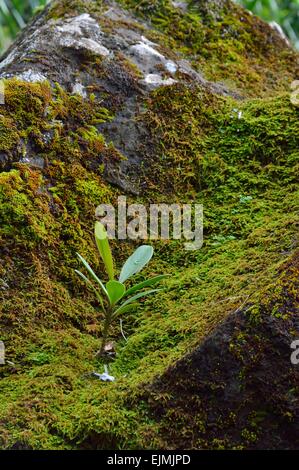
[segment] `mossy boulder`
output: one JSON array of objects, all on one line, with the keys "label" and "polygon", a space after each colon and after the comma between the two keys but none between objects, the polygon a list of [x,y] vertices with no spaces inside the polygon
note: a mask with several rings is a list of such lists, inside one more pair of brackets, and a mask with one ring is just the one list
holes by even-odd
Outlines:
[{"label": "mossy boulder", "polygon": [[[298,55],[275,30],[230,1],[98,1],[54,1],[30,23],[0,62],[0,76],[5,86],[5,104],[0,106],[0,292],[1,296],[0,339],[5,342],[7,363],[0,368],[0,445],[2,449],[209,448],[298,448],[298,367],[290,363],[290,343],[298,337],[298,212],[299,110],[291,100],[291,84],[299,75]],[[118,380],[107,385],[91,377],[94,370],[102,372],[104,361],[95,357],[102,331],[102,313],[93,296],[73,272],[78,266],[75,252],[80,252],[100,274],[103,270],[92,235],[97,205],[105,203],[115,204],[122,193],[131,202],[146,204],[163,202],[200,203],[204,205],[204,244],[201,250],[186,252],[182,240],[154,241],[155,255],[146,274],[171,273],[162,293],[141,303],[139,308],[122,319],[126,341],[116,323],[111,333],[117,354],[109,369]],[[140,242],[112,241],[118,268]]]}]

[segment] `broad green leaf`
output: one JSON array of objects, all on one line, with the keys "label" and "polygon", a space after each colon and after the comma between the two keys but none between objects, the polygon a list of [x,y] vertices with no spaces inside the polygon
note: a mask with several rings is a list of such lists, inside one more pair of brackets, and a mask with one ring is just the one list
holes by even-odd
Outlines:
[{"label": "broad green leaf", "polygon": [[143,245],[136,249],[136,250],[127,260],[124,265],[122,269],[119,277],[119,281],[123,283],[132,276],[140,271],[150,260],[153,255],[153,248],[148,245]]},{"label": "broad green leaf", "polygon": [[159,282],[170,275],[166,274],[167,275],[159,275],[139,283],[135,285],[130,288],[125,292],[125,296],[127,296],[132,294],[146,287],[152,286],[153,285]]},{"label": "broad green leaf", "polygon": [[85,267],[94,280],[98,283],[105,294],[108,298],[109,299],[108,293],[103,283],[102,282],[96,275],[86,260],[78,253],[77,254],[77,255],[79,259]]},{"label": "broad green leaf", "polygon": [[91,281],[80,271],[79,270],[75,270],[75,271],[91,288],[94,292],[100,303],[100,304],[104,311],[105,311],[104,305],[102,297],[98,291],[93,285]]},{"label": "broad green leaf", "polygon": [[95,225],[95,238],[98,249],[104,263],[109,279],[112,280],[114,279],[114,273],[113,260],[110,247],[107,233],[104,225],[97,221]]},{"label": "broad green leaf", "polygon": [[126,306],[130,304],[136,300],[142,297],[144,297],[153,293],[161,291],[163,289],[154,289],[152,290],[144,291],[140,293],[139,293],[132,297],[128,299],[114,312],[113,317],[118,314],[121,309]]},{"label": "broad green leaf", "polygon": [[115,305],[123,296],[126,290],[124,284],[123,284],[118,281],[114,280],[110,281],[106,284],[106,289],[108,293],[111,305]]},{"label": "broad green leaf", "polygon": [[113,319],[114,319],[119,315],[125,313],[126,313],[133,310],[133,309],[138,307],[138,303],[136,302],[137,303],[132,303],[128,305],[123,306],[118,308],[116,312],[113,315]]}]

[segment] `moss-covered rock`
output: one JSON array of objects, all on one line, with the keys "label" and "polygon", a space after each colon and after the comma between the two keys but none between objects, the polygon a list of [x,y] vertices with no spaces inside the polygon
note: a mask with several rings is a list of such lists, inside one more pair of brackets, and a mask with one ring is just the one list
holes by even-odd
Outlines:
[{"label": "moss-covered rock", "polygon": [[274,282],[260,293],[260,299],[253,304],[249,301],[246,308],[239,308],[233,313],[198,347],[172,367],[150,386],[143,399],[149,402],[153,415],[160,424],[159,434],[167,447],[218,449],[298,449],[298,409],[296,404],[298,393],[298,369],[290,363],[290,345],[298,333],[298,277],[299,271],[298,252],[279,269],[278,275]]},{"label": "moss-covered rock", "polygon": [[[1,340],[5,342],[7,363],[0,370],[0,448],[66,449],[89,448],[297,448],[298,369],[289,362],[290,342],[299,334],[296,291],[298,203],[299,111],[290,101],[290,85],[298,74],[298,57],[274,30],[229,1],[188,2],[179,8],[170,1],[65,1],[53,2],[26,29],[0,63],[0,75],[5,85],[5,105],[0,105],[0,248]],[[117,323],[111,333],[117,354],[109,370],[118,379],[109,385],[92,378],[91,371],[103,369],[103,360],[94,357],[102,332],[102,313],[94,298],[73,272],[78,266],[75,254],[79,251],[100,274],[103,270],[93,239],[94,214],[98,204],[115,203],[123,192],[131,203],[172,202],[204,204],[205,240],[200,251],[186,252],[181,241],[155,241],[155,255],[147,274],[171,273],[164,292],[140,304],[140,308],[123,318],[126,342]],[[111,242],[119,267],[138,242]]]}]

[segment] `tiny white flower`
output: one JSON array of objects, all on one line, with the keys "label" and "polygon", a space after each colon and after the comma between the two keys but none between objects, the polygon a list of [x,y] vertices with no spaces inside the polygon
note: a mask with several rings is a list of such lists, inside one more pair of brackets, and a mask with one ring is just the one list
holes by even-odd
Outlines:
[{"label": "tiny white flower", "polygon": [[111,382],[115,381],[115,377],[110,375],[108,371],[108,368],[105,364],[104,369],[104,373],[100,374],[95,372],[92,374],[101,380],[105,382]]}]

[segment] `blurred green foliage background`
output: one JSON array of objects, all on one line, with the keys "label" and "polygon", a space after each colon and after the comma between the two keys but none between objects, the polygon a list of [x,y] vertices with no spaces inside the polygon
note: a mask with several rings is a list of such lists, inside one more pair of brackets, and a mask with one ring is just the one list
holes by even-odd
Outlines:
[{"label": "blurred green foliage background", "polygon": [[[236,0],[251,11],[269,22],[274,21],[279,24],[293,43],[299,50],[299,0]],[[0,0],[0,54],[4,51],[15,37],[19,30],[23,28],[30,18],[39,8],[43,8],[49,0]]]},{"label": "blurred green foliage background", "polygon": [[2,53],[16,36],[20,29],[24,27],[28,21],[39,8],[43,8],[46,4],[48,0],[0,0],[0,53]]},{"label": "blurred green foliage background", "polygon": [[268,22],[275,22],[279,24],[298,50],[299,48],[299,0],[238,0],[238,2],[254,13]]}]

